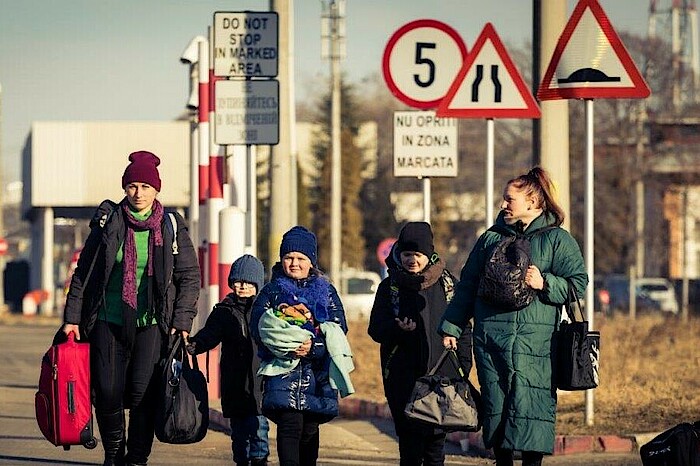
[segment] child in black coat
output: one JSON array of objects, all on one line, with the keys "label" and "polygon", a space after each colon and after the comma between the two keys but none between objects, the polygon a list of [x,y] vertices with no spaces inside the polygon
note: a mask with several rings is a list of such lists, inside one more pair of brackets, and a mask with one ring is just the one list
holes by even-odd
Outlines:
[{"label": "child in black coat", "polygon": [[215,305],[204,326],[196,335],[190,338],[188,348],[190,354],[204,353],[222,343],[220,364],[221,380],[221,401],[223,416],[230,419],[233,459],[236,465],[255,466],[266,465],[269,453],[268,438],[269,425],[267,419],[260,413],[261,391],[261,378],[256,375],[259,365],[256,346],[248,331],[252,303],[264,284],[264,266],[256,257],[247,254],[240,257],[232,264],[227,283],[234,290],[219,303]]}]

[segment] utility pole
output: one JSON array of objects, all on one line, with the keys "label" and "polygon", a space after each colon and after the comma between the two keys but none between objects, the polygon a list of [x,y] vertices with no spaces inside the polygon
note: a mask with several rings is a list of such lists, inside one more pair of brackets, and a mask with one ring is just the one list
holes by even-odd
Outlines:
[{"label": "utility pole", "polygon": [[322,58],[330,58],[330,68],[332,87],[331,92],[331,182],[330,237],[330,274],[333,281],[337,284],[341,284],[340,274],[341,260],[341,228],[342,206],[341,188],[342,184],[341,175],[341,85],[340,62],[345,55],[345,0],[330,0],[328,4],[324,4],[322,15]]},{"label": "utility pole", "polygon": [[297,191],[296,130],[296,119],[294,105],[295,100],[294,96],[293,37],[293,18],[294,4],[293,0],[270,0],[270,10],[278,13],[279,29],[279,67],[278,71],[279,87],[279,121],[280,125],[279,144],[270,148],[270,229],[268,243],[269,264],[274,264],[276,255],[284,232],[293,226],[297,224]]},{"label": "utility pole", "polygon": [[[568,100],[549,100],[540,102],[541,119],[533,125],[533,163],[541,166],[549,172],[555,185],[559,204],[567,214],[563,227],[570,230],[570,191],[569,134]],[[533,42],[536,55],[533,61],[533,85],[535,94],[553,53],[567,20],[567,0],[533,0]]]}]

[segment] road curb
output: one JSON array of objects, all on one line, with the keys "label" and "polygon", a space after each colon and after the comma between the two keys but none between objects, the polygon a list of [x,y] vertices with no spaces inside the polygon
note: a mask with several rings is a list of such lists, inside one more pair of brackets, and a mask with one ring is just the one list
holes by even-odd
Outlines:
[{"label": "road curb", "polygon": [[[656,434],[639,434],[630,436],[616,435],[556,435],[553,455],[563,455],[581,453],[627,453],[636,451],[640,445],[647,442],[638,443],[645,437],[653,438]],[[340,400],[339,407],[340,415],[346,418],[359,419],[375,417],[384,418],[391,418],[390,411],[386,402],[377,402],[356,397],[351,397]],[[480,451],[487,451],[484,445],[481,431],[476,432],[455,432],[447,434],[447,440],[460,446],[464,452],[471,448]]]},{"label": "road curb", "polygon": [[49,316],[36,314],[32,315],[27,315],[20,313],[2,312],[4,313],[0,313],[0,324],[13,326],[18,325],[26,326],[29,325],[54,326],[57,328],[62,325],[62,316]]}]

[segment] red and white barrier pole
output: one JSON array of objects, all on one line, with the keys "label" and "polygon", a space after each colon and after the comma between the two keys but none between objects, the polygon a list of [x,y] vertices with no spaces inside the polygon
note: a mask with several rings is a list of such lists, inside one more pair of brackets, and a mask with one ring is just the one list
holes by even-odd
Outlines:
[{"label": "red and white barrier pole", "polygon": [[[209,244],[207,257],[208,281],[208,301],[211,308],[218,301],[220,280],[218,267],[219,263],[219,212],[225,207],[223,196],[223,171],[225,151],[225,146],[215,145],[214,131],[210,131],[209,144],[209,193],[207,205]],[[215,83],[217,79],[214,75],[213,62],[213,47],[210,47],[209,66],[209,88],[210,92],[209,111],[209,122],[215,122]],[[210,43],[213,44],[212,31],[210,27]]]},{"label": "red and white barrier pole", "polygon": [[198,67],[199,84],[198,131],[198,153],[199,157],[198,174],[198,195],[199,211],[198,234],[198,252],[200,268],[201,286],[198,304],[198,311],[195,328],[201,328],[204,324],[212,306],[208,299],[208,283],[209,279],[207,268],[207,249],[209,234],[209,228],[206,202],[208,197],[209,189],[209,157],[210,129],[209,108],[210,100],[209,77],[209,43],[206,39],[199,43],[198,52],[199,56]]},{"label": "red and white barrier pole", "polygon": [[220,236],[222,240],[220,245],[219,254],[219,277],[220,275],[219,300],[223,299],[228,293],[232,291],[228,285],[228,275],[232,262],[245,253],[245,245],[241,235],[245,230],[246,217],[244,212],[237,206],[230,206],[221,210],[220,215]]}]

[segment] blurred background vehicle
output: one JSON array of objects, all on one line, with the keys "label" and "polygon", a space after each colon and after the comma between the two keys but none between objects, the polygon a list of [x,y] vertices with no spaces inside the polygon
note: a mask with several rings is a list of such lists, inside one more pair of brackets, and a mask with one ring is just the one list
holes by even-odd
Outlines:
[{"label": "blurred background vehicle", "polygon": [[[640,313],[649,312],[661,312],[676,315],[679,311],[679,306],[674,287],[670,280],[662,277],[644,277],[636,279],[635,289],[636,305],[636,312]],[[624,275],[607,275],[596,281],[596,309],[608,314],[616,312],[628,313],[630,304],[630,282],[628,277]]]},{"label": "blurred background vehicle", "polygon": [[340,297],[348,320],[368,319],[373,305],[376,291],[378,286],[381,281],[379,274],[369,271],[348,268],[341,271],[341,281],[339,289]]}]

